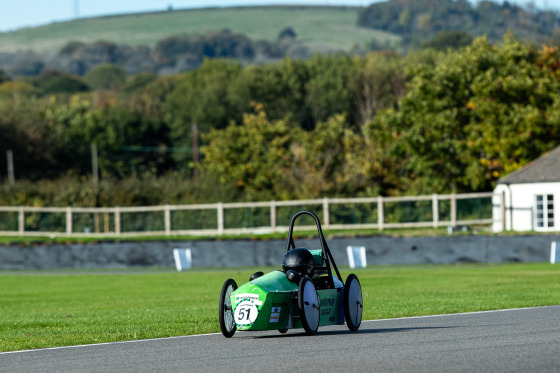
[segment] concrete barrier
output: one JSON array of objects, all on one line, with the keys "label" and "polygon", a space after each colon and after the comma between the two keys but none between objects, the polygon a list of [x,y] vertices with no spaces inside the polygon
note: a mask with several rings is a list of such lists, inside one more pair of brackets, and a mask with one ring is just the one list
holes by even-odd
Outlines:
[{"label": "concrete barrier", "polygon": [[[99,268],[142,267],[174,267],[173,248],[191,248],[193,267],[255,266],[279,266],[287,245],[287,240],[197,240],[195,241],[157,241],[106,243],[33,245],[33,246],[6,245],[0,246],[0,269]],[[469,235],[442,237],[396,237],[332,238],[326,240],[337,264],[348,266],[347,246],[365,246],[367,265],[384,264],[430,264],[475,263],[532,262],[548,262],[550,258],[550,242],[560,240],[560,235],[468,236]],[[321,247],[317,238],[295,238],[296,245],[312,249]]]}]

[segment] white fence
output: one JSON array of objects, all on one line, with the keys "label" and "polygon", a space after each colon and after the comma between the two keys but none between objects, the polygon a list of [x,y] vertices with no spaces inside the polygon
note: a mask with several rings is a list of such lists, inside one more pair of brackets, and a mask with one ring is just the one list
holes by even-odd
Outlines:
[{"label": "white fence", "polygon": [[[286,232],[293,213],[304,209],[314,211],[321,219],[323,229],[377,229],[421,227],[452,227],[474,225],[489,225],[493,223],[492,212],[492,192],[482,193],[414,196],[399,197],[347,198],[328,198],[309,200],[177,205],[138,207],[85,208],[79,207],[0,207],[0,235],[39,236],[114,236],[118,237],[148,235],[190,235],[213,236],[225,234]],[[315,224],[302,218],[298,229],[313,229]],[[503,197],[499,195],[501,203],[503,207]]]}]

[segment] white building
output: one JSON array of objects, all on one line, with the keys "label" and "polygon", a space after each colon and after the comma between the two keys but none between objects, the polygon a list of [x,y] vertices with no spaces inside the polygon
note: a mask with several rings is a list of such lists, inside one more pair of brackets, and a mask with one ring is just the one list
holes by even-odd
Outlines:
[{"label": "white building", "polygon": [[[494,220],[493,231],[511,230],[518,231],[560,231],[560,146],[559,146],[514,172],[500,179],[494,191],[495,195],[493,199],[493,216]],[[505,200],[502,207],[501,199]],[[503,215],[506,220],[501,220]]]}]

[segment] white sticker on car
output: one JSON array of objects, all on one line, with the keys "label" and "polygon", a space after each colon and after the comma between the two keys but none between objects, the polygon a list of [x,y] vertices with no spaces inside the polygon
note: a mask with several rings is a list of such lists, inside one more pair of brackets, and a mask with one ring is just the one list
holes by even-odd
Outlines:
[{"label": "white sticker on car", "polygon": [[234,316],[235,322],[239,325],[246,325],[253,324],[257,318],[259,312],[255,304],[248,300],[244,300],[236,306]]},{"label": "white sticker on car", "polygon": [[237,294],[235,295],[235,299],[236,303],[241,302],[239,301],[247,300],[253,303],[254,305],[261,306],[263,302],[259,300],[259,295],[257,294],[245,293],[243,294]]}]

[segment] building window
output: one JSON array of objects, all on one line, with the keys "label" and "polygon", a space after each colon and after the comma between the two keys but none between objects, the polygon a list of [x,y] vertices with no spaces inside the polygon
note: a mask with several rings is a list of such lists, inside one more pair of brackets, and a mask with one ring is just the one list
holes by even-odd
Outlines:
[{"label": "building window", "polygon": [[552,228],[555,226],[554,217],[554,197],[551,193],[546,195],[536,195],[536,204],[535,219],[537,228]]}]

